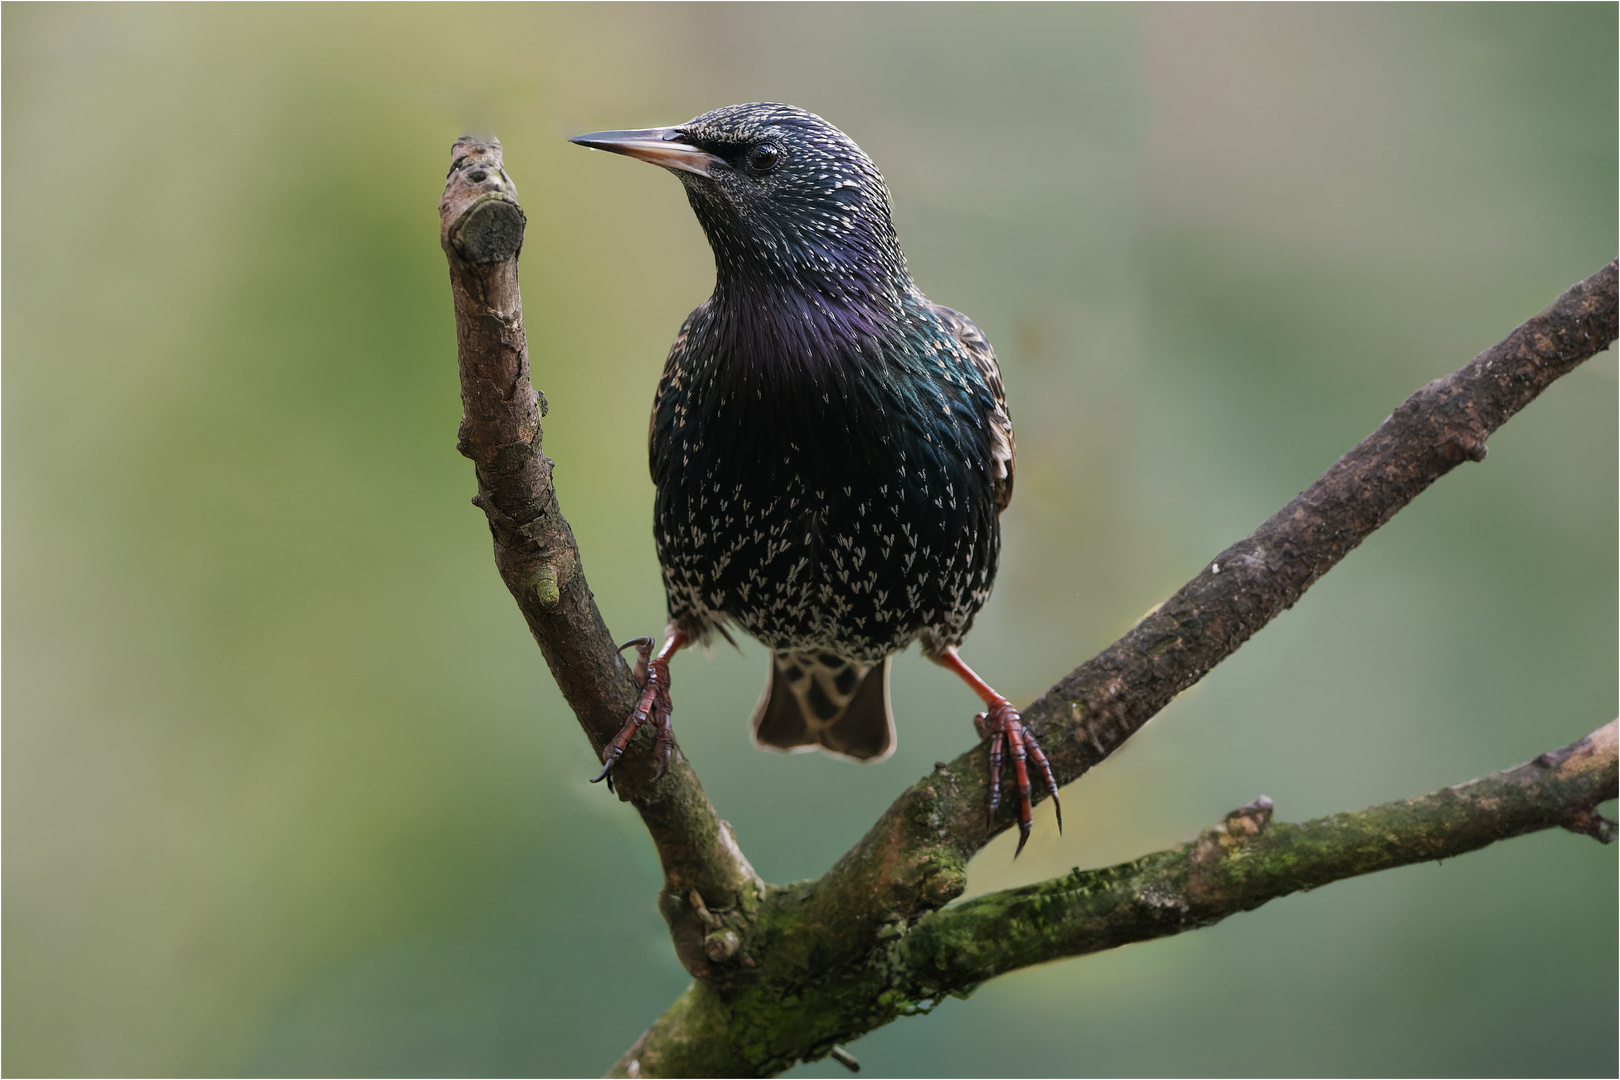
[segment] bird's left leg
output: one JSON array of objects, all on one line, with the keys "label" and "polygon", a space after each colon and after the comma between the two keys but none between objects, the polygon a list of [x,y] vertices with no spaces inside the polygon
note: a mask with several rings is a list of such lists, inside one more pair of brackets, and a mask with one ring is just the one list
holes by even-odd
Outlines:
[{"label": "bird's left leg", "polygon": [[674,653],[692,640],[682,632],[672,630],[655,657],[652,653],[653,638],[644,637],[632,640],[619,647],[620,651],[634,646],[639,656],[632,675],[642,688],[642,693],[625,724],[604,750],[602,771],[590,782],[597,782],[606,779],[636,733],[644,723],[651,723],[654,731],[654,750],[657,763],[656,780],[664,775],[673,741],[670,720],[671,711],[669,662]]},{"label": "bird's left leg", "polygon": [[960,676],[986,704],[987,710],[973,718],[979,736],[990,741],[990,785],[989,812],[992,816],[999,805],[1001,796],[1000,777],[1004,754],[1010,752],[1019,799],[1018,824],[1020,835],[1015,855],[1021,852],[1030,834],[1032,816],[1031,797],[1032,793],[1027,761],[1032,760],[1040,772],[1053,801],[1060,833],[1062,829],[1061,806],[1056,783],[1045,754],[1008,699],[998,693],[966,665],[953,646],[948,646],[931,659]]}]

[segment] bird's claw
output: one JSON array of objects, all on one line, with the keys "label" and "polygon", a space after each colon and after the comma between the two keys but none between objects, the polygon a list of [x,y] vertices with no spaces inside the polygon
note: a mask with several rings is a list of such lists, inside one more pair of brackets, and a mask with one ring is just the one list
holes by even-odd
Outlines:
[{"label": "bird's claw", "polygon": [[595,783],[606,780],[612,790],[611,771],[643,724],[651,723],[654,734],[654,752],[657,765],[654,782],[662,778],[667,769],[673,738],[670,720],[672,709],[669,688],[670,679],[667,656],[652,657],[653,639],[645,637],[631,640],[619,647],[620,651],[635,646],[639,657],[631,673],[643,692],[625,724],[604,751],[602,769],[590,782]]},{"label": "bird's claw", "polygon": [[654,643],[653,638],[644,636],[626,642],[618,647],[616,651],[621,652],[632,647],[637,648],[637,661],[632,670],[632,676],[637,685],[642,687],[646,687],[648,669]]},{"label": "bird's claw", "polygon": [[1010,703],[1003,701],[973,718],[980,738],[990,741],[990,785],[988,813],[992,822],[1001,800],[1001,773],[1004,758],[1010,749],[1019,802],[1018,811],[1019,839],[1014,858],[1022,852],[1031,832],[1032,808],[1028,761],[1033,760],[1053,801],[1059,832],[1062,832],[1062,817],[1058,789],[1047,758],[1033,735]]}]

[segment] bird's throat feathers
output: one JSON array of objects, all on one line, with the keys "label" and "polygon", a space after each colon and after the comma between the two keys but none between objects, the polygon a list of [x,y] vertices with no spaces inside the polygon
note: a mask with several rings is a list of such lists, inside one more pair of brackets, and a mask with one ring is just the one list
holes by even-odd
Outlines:
[{"label": "bird's throat feathers", "polygon": [[785,213],[782,205],[770,206],[770,213],[749,213],[755,208],[731,202],[700,181],[686,184],[690,201],[711,245],[716,265],[716,300],[720,303],[759,303],[796,294],[811,303],[846,308],[895,306],[912,286],[903,255],[889,218],[886,198],[841,205],[832,210],[805,209],[802,214]]},{"label": "bird's throat feathers", "polygon": [[765,454],[794,460],[815,445],[833,456],[886,455],[900,425],[917,429],[906,436],[923,445],[938,437],[965,445],[983,442],[984,393],[939,313],[912,284],[892,221],[888,188],[876,166],[846,135],[814,114],[784,104],[758,103],[714,109],[668,135],[710,156],[706,171],[675,170],[715,255],[715,293],[690,319],[673,353],[660,392],[659,414],[669,431],[700,431],[709,449],[735,457]]},{"label": "bird's throat feathers", "polygon": [[[716,287],[706,307],[711,325],[702,336],[712,356],[730,374],[788,381],[868,374],[881,352],[894,351],[927,303],[912,285],[892,221],[889,190],[879,170],[848,136],[811,112],[778,103],[754,103],[713,110],[678,128],[678,138],[712,156],[708,172],[676,171],[716,259]],[[754,166],[757,153],[765,153],[765,167]]]},{"label": "bird's throat feathers", "polygon": [[974,391],[967,383],[938,378],[935,345],[949,334],[921,294],[910,288],[894,304],[843,304],[825,297],[784,290],[770,300],[759,294],[717,293],[695,313],[678,348],[683,355],[675,381],[667,371],[656,423],[690,426],[717,459],[757,461],[761,474],[810,475],[854,460],[877,470],[904,463],[896,437],[914,446],[923,467],[943,445],[976,446],[987,438]]},{"label": "bird's throat feathers", "polygon": [[758,406],[797,401],[799,409],[838,402],[835,413],[853,408],[858,414],[875,391],[907,385],[894,377],[909,357],[906,339],[920,317],[927,319],[926,302],[909,284],[872,296],[836,296],[793,288],[761,288],[757,281],[742,287],[718,287],[699,317],[705,324],[694,367],[708,369],[721,398],[755,401]]},{"label": "bird's throat feathers", "polygon": [[843,216],[817,225],[813,216],[783,214],[779,205],[768,215],[749,216],[734,203],[715,205],[711,188],[690,183],[688,193],[713,249],[716,267],[716,287],[704,310],[706,355],[698,362],[716,365],[721,382],[740,382],[756,394],[791,387],[828,393],[852,380],[875,377],[886,358],[905,355],[905,335],[920,319],[928,320],[927,302],[912,283],[888,217],[886,198],[850,205]]}]

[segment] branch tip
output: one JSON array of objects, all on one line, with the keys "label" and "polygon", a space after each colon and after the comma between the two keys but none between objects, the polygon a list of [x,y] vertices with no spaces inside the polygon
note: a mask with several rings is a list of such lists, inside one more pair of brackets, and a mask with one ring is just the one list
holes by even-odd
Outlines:
[{"label": "branch tip", "polygon": [[1262,794],[1252,801],[1226,815],[1224,824],[1228,834],[1252,836],[1261,834],[1271,825],[1274,809],[1274,803],[1270,797]]},{"label": "branch tip", "polygon": [[516,258],[520,253],[527,219],[518,204],[502,195],[491,195],[482,199],[463,215],[451,233],[451,241],[458,255],[469,262],[477,264],[494,264]]},{"label": "branch tip", "polygon": [[861,1068],[857,1060],[842,1046],[836,1045],[829,1051],[832,1058],[852,1073],[859,1073]]},{"label": "branch tip", "polygon": [[1615,840],[1617,825],[1615,820],[1605,817],[1594,808],[1574,812],[1562,827],[1571,832],[1590,837],[1605,845],[1611,844]]}]

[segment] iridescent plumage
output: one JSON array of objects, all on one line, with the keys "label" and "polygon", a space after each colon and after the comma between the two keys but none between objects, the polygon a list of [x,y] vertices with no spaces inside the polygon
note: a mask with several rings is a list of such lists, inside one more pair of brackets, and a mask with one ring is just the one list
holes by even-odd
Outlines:
[{"label": "iridescent plumage", "polygon": [[[887,691],[888,658],[917,640],[929,657],[960,665],[953,652],[989,595],[999,556],[999,514],[1012,496],[1015,443],[997,363],[987,339],[966,316],[928,301],[912,282],[892,224],[887,187],[874,164],[847,136],[819,117],[790,105],[759,103],[721,108],[674,128],[598,133],[574,140],[662,164],[680,178],[715,254],[716,290],[686,320],[668,356],[654,406],[648,443],[656,491],[655,532],[671,619],[673,648],[739,627],[772,649],[771,674],[751,724],[758,742],[785,750],[811,746],[862,760],[885,757],[895,745]],[[1022,766],[1022,732],[1007,741]]]}]

